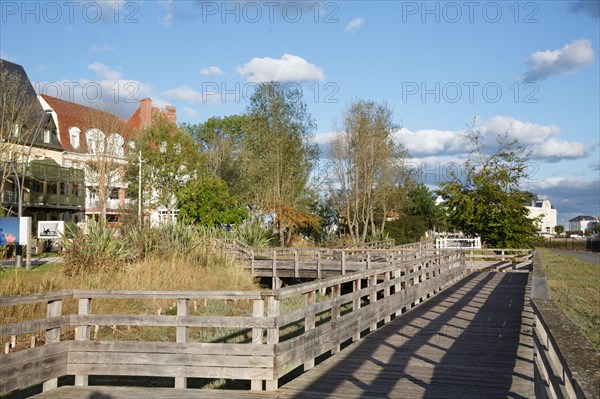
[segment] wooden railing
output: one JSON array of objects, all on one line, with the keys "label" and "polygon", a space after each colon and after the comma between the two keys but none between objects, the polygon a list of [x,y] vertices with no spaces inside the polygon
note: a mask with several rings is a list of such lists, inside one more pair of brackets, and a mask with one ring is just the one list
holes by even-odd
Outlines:
[{"label": "wooden railing", "polygon": [[536,398],[600,398],[600,355],[598,351],[581,332],[579,329],[551,299],[544,271],[539,253],[535,252],[533,259],[533,280],[531,298],[534,321],[533,330],[534,346],[535,388]]},{"label": "wooden railing", "polygon": [[[0,335],[9,353],[0,356],[0,394],[42,383],[45,391],[57,387],[57,378],[66,375],[75,375],[75,385],[87,385],[89,375],[117,375],[174,377],[176,388],[186,388],[188,378],[204,378],[250,380],[252,390],[276,389],[280,378],[301,365],[310,370],[319,355],[338,352],[343,342],[360,339],[363,335],[420,303],[463,277],[465,272],[464,255],[454,253],[385,266],[275,290],[227,292],[153,291],[90,291],[74,290],[0,298],[0,307],[9,308],[45,303],[47,317],[2,325]],[[164,300],[174,301],[175,305],[169,315],[94,314],[93,302],[106,299],[147,301]],[[95,337],[90,332],[94,326],[127,326],[171,329],[175,338],[169,342],[119,341]],[[250,311],[246,316],[213,316],[199,315],[195,308],[198,301],[244,301]],[[200,343],[192,330],[206,328],[227,330],[228,338]],[[288,302],[299,303],[304,304],[286,311]],[[34,336],[31,347],[25,348],[22,344]],[[67,308],[78,309],[70,313]]]},{"label": "wooden railing", "polygon": [[332,248],[253,248],[244,260],[253,275],[258,277],[285,278],[325,278],[399,263],[417,259],[433,248],[433,242],[429,241],[397,246],[388,249],[366,248],[354,248],[350,249]]}]

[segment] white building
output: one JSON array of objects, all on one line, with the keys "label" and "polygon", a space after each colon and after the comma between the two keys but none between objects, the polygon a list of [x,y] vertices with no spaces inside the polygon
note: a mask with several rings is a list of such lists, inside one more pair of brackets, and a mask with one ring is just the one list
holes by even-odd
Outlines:
[{"label": "white building", "polygon": [[585,215],[580,215],[570,220],[569,221],[569,231],[584,231],[588,227],[588,223],[592,222],[596,222],[599,221],[595,218],[591,216]]},{"label": "white building", "polygon": [[531,201],[530,205],[526,206],[529,212],[529,218],[536,219],[540,218],[536,223],[538,230],[538,234],[548,236],[554,234],[554,229],[557,223],[557,210],[551,205],[550,201],[546,199],[543,200],[536,198]]}]

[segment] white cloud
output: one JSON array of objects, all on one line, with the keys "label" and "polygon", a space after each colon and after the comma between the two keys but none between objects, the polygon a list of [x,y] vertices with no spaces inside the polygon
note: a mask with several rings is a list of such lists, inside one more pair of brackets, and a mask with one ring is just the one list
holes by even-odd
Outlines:
[{"label": "white cloud", "polygon": [[359,29],[363,26],[364,20],[364,18],[360,17],[358,17],[353,19],[344,27],[345,32],[350,33],[355,31]]},{"label": "white cloud", "polygon": [[187,117],[192,118],[196,118],[199,116],[199,112],[191,108],[187,107],[186,106],[183,110],[183,114]]},{"label": "white cloud", "polygon": [[202,103],[206,101],[204,101],[202,93],[194,90],[188,86],[184,85],[177,88],[166,91],[163,95],[168,99],[174,101],[181,101],[193,103]]},{"label": "white cloud", "polygon": [[576,40],[556,50],[538,51],[532,54],[526,61],[529,70],[520,78],[524,81],[534,81],[544,79],[555,74],[571,74],[583,67],[592,65],[594,58],[594,52],[590,40]]},{"label": "white cloud", "polygon": [[237,72],[249,82],[256,83],[261,83],[273,81],[278,82],[296,82],[320,80],[324,80],[324,74],[322,70],[315,65],[308,62],[303,58],[295,55],[285,54],[280,59],[276,59],[268,57],[260,58],[254,58],[242,67],[238,68]]},{"label": "white cloud", "polygon": [[175,14],[175,6],[173,0],[161,0],[159,3],[164,7],[166,11],[165,14],[161,20],[161,22],[164,26],[168,27],[172,24]]},{"label": "white cloud", "polygon": [[215,66],[210,66],[208,67],[202,68],[200,71],[201,74],[205,76],[215,76],[222,75],[223,73],[221,69],[219,67]]},{"label": "white cloud", "polygon": [[97,61],[92,64],[88,65],[89,70],[90,69],[103,78],[109,80],[116,80],[120,79],[122,75],[120,71],[111,68],[106,65]]},{"label": "white cloud", "polygon": [[[508,132],[509,136],[532,151],[532,159],[544,160],[554,162],[566,159],[577,159],[587,157],[598,144],[588,144],[575,141],[562,140],[558,137],[562,131],[555,125],[544,125],[521,121],[512,117],[504,116],[496,116],[487,121],[478,124],[473,128],[482,134],[484,144],[488,151],[494,151],[497,146],[497,138]],[[460,154],[466,155],[470,151],[470,147],[465,136],[466,130],[454,131],[427,129],[413,131],[403,128],[394,133],[396,140],[405,145],[411,155],[420,157],[427,156],[446,156]]]},{"label": "white cloud", "polygon": [[113,44],[105,43],[101,45],[98,45],[95,44],[91,46],[90,51],[94,53],[95,52],[107,52],[115,50],[118,48],[118,44]]},{"label": "white cloud", "polygon": [[34,88],[38,94],[43,94],[59,98],[94,108],[99,108],[127,119],[138,106],[139,100],[146,97],[150,97],[151,89],[150,85],[136,80],[122,78],[121,72],[113,69],[106,65],[96,62],[87,66],[100,77],[94,80],[90,79],[65,80],[50,82],[32,82]]},{"label": "white cloud", "polygon": [[431,155],[442,154],[446,155],[453,154],[464,153],[466,149],[463,132],[458,132],[426,129],[413,132],[403,127],[394,134],[396,141],[401,142],[408,150],[413,155]]}]

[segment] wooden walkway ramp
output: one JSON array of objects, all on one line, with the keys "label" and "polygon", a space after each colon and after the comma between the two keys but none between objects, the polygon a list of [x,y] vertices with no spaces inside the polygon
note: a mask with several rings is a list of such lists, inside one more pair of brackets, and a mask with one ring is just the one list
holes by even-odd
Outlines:
[{"label": "wooden walkway ramp", "polygon": [[528,273],[473,273],[463,280],[345,349],[273,392],[210,391],[145,388],[65,387],[39,394],[36,398],[86,399],[177,398],[188,399],[247,398],[315,399],[330,398],[340,399],[411,398],[534,398],[533,344],[530,330],[532,313],[529,307]]}]

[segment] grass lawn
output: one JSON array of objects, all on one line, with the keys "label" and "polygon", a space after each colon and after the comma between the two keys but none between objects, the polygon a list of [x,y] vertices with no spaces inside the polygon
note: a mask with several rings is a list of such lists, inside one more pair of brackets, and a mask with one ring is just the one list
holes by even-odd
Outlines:
[{"label": "grass lawn", "polygon": [[596,264],[582,261],[575,258],[555,253],[547,249],[539,249],[545,270],[552,299],[564,310],[569,317],[582,331],[595,346],[600,351],[600,266]]}]

